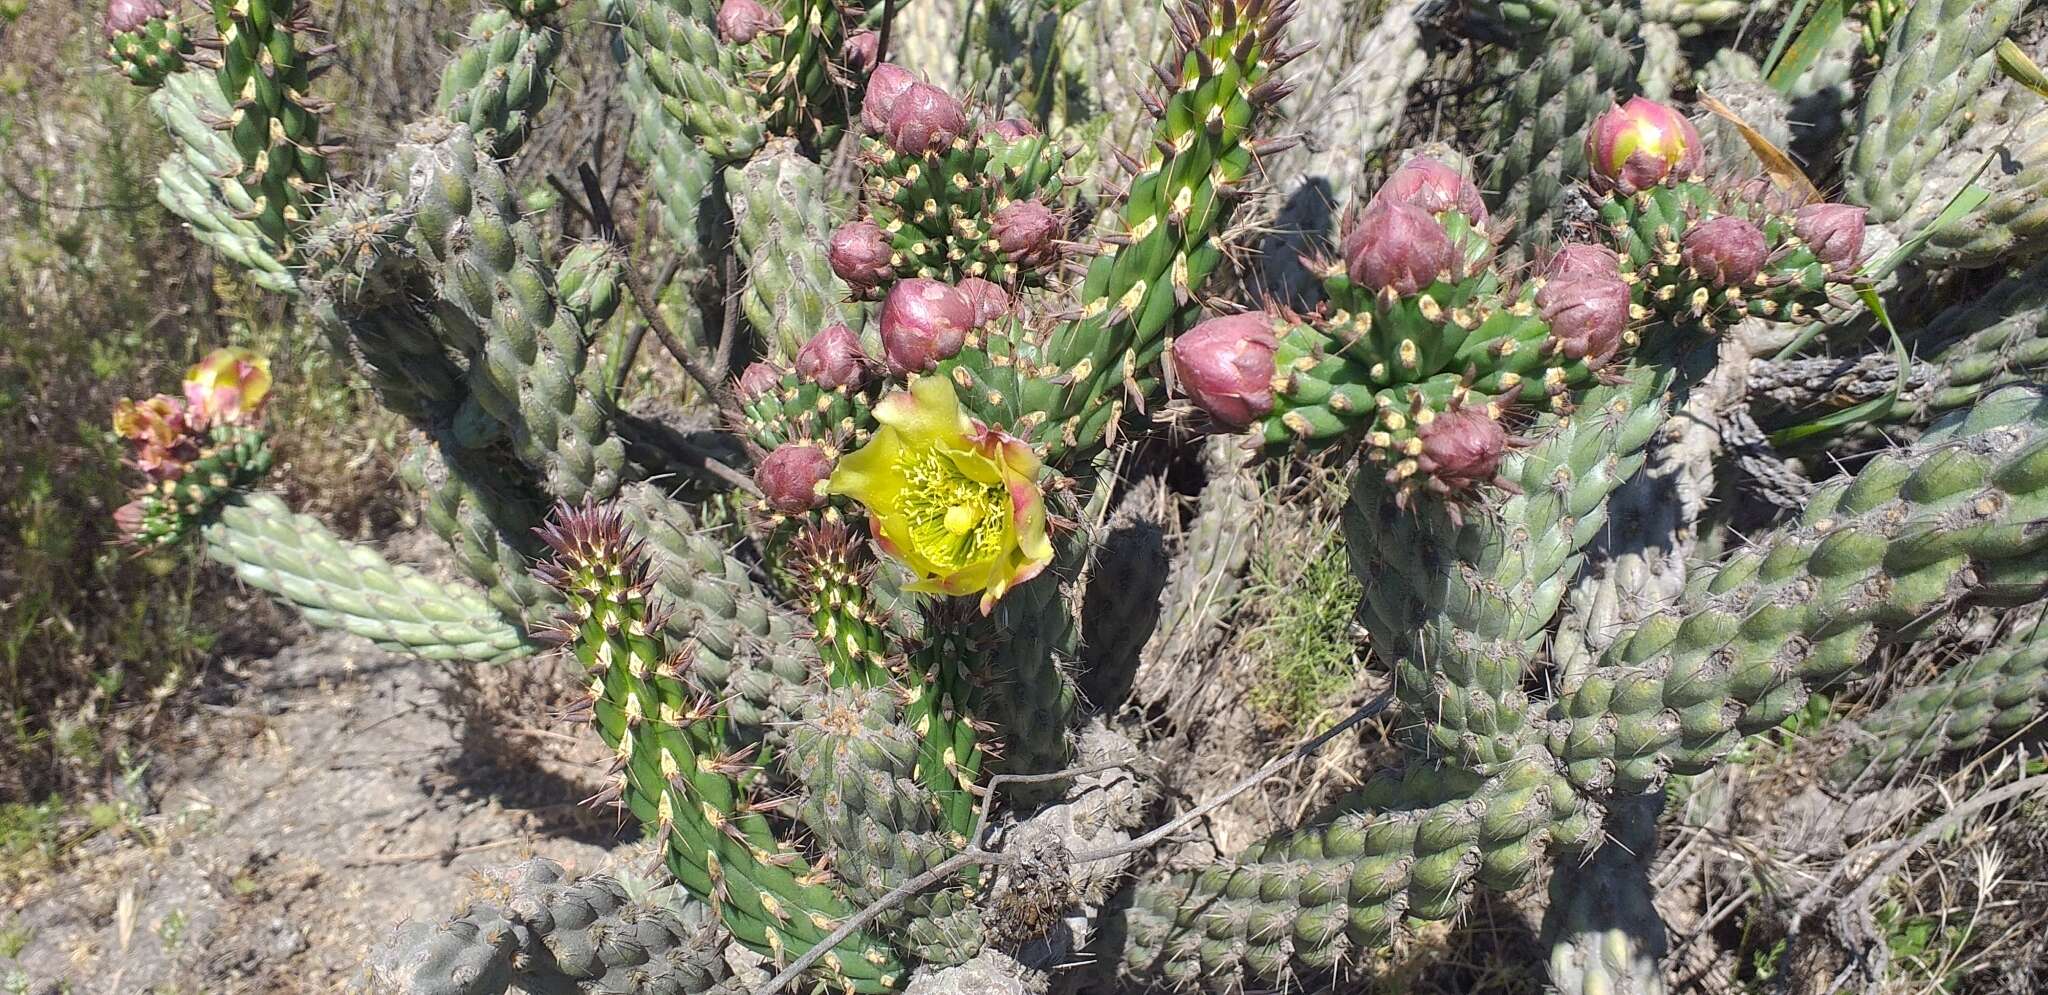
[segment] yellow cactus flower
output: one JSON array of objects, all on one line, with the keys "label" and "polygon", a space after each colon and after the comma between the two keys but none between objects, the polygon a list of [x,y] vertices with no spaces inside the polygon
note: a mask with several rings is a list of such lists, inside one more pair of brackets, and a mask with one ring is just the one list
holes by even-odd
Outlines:
[{"label": "yellow cactus flower", "polygon": [[213,351],[187,371],[184,383],[184,392],[189,405],[188,417],[199,426],[232,425],[254,421],[270,388],[271,378],[267,359],[246,348],[221,348]]},{"label": "yellow cactus flower", "polygon": [[919,578],[908,590],[953,595],[982,593],[981,610],[985,615],[1007,591],[1037,575],[1051,560],[1043,496],[1035,480],[1042,464],[1027,444],[972,419],[962,408],[948,378],[927,375],[879,401],[873,412],[881,426],[869,444],[839,461],[827,484],[830,493],[852,497],[868,509],[871,533],[886,552],[908,564]]}]

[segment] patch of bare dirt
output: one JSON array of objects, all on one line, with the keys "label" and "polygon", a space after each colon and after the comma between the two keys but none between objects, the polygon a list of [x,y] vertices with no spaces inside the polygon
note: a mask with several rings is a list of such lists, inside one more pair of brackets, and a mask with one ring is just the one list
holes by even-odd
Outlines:
[{"label": "patch of bare dirt", "polygon": [[154,757],[139,816],[69,853],[62,870],[4,899],[5,925],[27,943],[0,961],[0,979],[29,992],[83,995],[252,995],[342,991],[357,977],[368,951],[405,918],[447,916],[494,868],[542,853],[579,873],[604,866],[608,850],[634,831],[576,804],[590,793],[592,743],[572,737],[544,714],[551,664],[530,662],[484,673],[387,655],[347,637],[323,632],[268,658],[228,668],[242,680],[223,700],[200,706],[161,756]]}]

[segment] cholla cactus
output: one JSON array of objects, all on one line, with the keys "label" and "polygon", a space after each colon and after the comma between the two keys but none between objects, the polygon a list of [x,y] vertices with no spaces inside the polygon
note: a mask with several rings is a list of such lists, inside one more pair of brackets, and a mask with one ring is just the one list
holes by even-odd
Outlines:
[{"label": "cholla cactus", "polygon": [[[933,20],[978,4],[910,8],[797,0],[612,0],[578,23],[556,2],[506,0],[475,16],[427,114],[361,176],[330,181],[310,81],[321,53],[298,3],[219,0],[210,35],[157,3],[117,1],[108,12],[111,61],[152,96],[178,147],[158,174],[162,201],[261,285],[291,295],[417,438],[406,476],[468,583],[438,584],[262,494],[266,363],[221,351],[192,368],[183,394],[122,403],[114,424],[146,482],[116,518],[125,537],[155,549],[200,532],[209,556],[325,625],[428,659],[511,663],[556,643],[584,667],[583,719],[612,752],[602,795],[644,827],[693,912],[636,911],[602,879],[563,887],[551,871],[400,946],[379,984],[408,992],[737,991],[715,949],[731,943],[825,991],[890,992],[992,952],[1047,970],[1082,936],[1130,988],[1266,989],[1345,974],[1415,920],[1453,918],[1476,888],[1514,889],[1563,863],[1546,924],[1552,981],[1569,991],[1656,991],[1662,941],[1647,869],[1666,782],[1709,769],[1898,642],[1948,638],[1943,618],[2038,599],[2048,582],[2048,398],[2029,384],[2047,359],[2033,161],[1998,176],[1983,214],[1917,239],[1954,190],[1943,155],[2001,141],[1945,108],[1998,107],[1997,122],[2029,121],[1991,69],[2022,3],[1878,5],[1874,77],[1827,58],[1768,66],[1731,3],[1480,2],[1453,26],[1418,4],[1317,10],[1314,32],[1342,42],[1306,75],[1320,108],[1300,155],[1282,123],[1299,58],[1292,0],[1176,0],[1113,30],[1107,1],[1003,11],[941,59]],[[1141,875],[1106,905],[1065,866],[1132,854],[1063,849],[1057,832],[1084,713],[1075,667],[1108,699],[1151,657],[1197,654],[1222,626],[1214,592],[1237,590],[1261,496],[1248,460],[1286,468],[1307,457],[1352,467],[1342,516],[1370,664],[1391,687],[1401,759],[1321,817],[1210,867]],[[604,204],[585,204],[595,231],[557,244],[522,211],[509,160],[542,128],[565,30],[611,33],[654,229],[622,232]],[[1991,741],[2039,714],[2042,664],[2023,635],[1871,714],[1853,762],[1867,768]],[[1102,528],[1132,462],[1212,478],[1172,577],[1162,550]],[[1737,541],[1703,510],[1722,454],[1794,481],[1798,513]],[[1480,146],[1391,151],[1413,96],[1506,66],[1516,74],[1485,108],[1450,123]],[[619,354],[593,361],[603,325],[653,330],[695,383],[685,404],[627,408]],[[1286,170],[1371,171],[1312,186],[1355,191],[1325,243],[1300,220],[1252,254],[1262,187],[1314,193]],[[1855,472],[1816,484],[1770,444],[1818,437],[1859,446]],[[1634,94],[1642,80],[1683,95],[1695,76],[1740,123]],[[1833,125],[1794,135],[1790,99],[1862,99]],[[1981,296],[1940,267],[2032,266]],[[1918,437],[1896,448],[1853,435],[1878,418],[1912,423]],[[1932,363],[1902,368],[1871,328],[1894,328]],[[1645,19],[1667,36],[1646,68],[1626,40]],[[1808,179],[1774,146],[1788,139],[1824,153]],[[1844,359],[1759,358],[1819,337]],[[1454,56],[1431,41],[1447,25],[1472,37]],[[1353,75],[1347,50],[1388,55]],[[1643,514],[1674,480],[1694,489]]]}]

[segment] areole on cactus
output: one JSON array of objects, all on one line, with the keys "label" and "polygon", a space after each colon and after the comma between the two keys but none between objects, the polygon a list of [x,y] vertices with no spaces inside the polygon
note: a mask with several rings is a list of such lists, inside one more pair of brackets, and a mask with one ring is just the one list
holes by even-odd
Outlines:
[{"label": "areole on cactus", "polygon": [[878,402],[873,413],[880,427],[870,444],[841,458],[827,484],[831,493],[851,497],[866,509],[872,534],[885,551],[910,567],[917,577],[908,590],[949,595],[979,594],[984,615],[1012,588],[1034,577],[1052,561],[1044,499],[1038,480],[1042,464],[1027,444],[973,419],[961,407],[950,380],[939,376],[922,376]]}]

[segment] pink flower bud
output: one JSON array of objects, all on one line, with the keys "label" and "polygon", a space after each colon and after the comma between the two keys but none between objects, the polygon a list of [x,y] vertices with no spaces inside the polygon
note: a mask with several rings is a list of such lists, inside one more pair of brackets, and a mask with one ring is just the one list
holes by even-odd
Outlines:
[{"label": "pink flower bud", "polygon": [[1794,216],[1794,233],[1811,247],[1816,257],[1829,266],[1847,269],[1859,262],[1866,226],[1865,217],[1866,209],[1846,204],[1818,203],[1800,207]]},{"label": "pink flower bud", "polygon": [[1049,260],[1052,254],[1055,240],[1062,234],[1063,226],[1058,216],[1041,202],[1034,200],[1012,201],[997,211],[992,221],[991,234],[1004,254],[1020,266],[1039,266]]},{"label": "pink flower bud", "polygon": [[1504,428],[1481,408],[1466,406],[1456,410],[1438,413],[1417,431],[1424,450],[1417,458],[1420,468],[1450,490],[1490,481],[1495,477],[1508,448],[1508,437]]},{"label": "pink flower bud", "polygon": [[1010,297],[1002,287],[990,281],[976,277],[968,277],[958,282],[957,287],[969,299],[975,309],[977,327],[983,325],[1007,312],[1010,304]]},{"label": "pink flower bud", "polygon": [[958,100],[938,87],[922,83],[914,83],[893,101],[884,130],[889,146],[902,155],[921,156],[947,148],[965,131],[967,124],[964,108]]},{"label": "pink flower bud", "polygon": [[723,0],[716,15],[715,22],[721,38],[733,44],[748,44],[762,34],[776,32],[781,26],[779,19],[756,0]]},{"label": "pink flower bud", "polygon": [[800,348],[795,358],[795,370],[801,378],[825,388],[835,390],[859,385],[864,381],[868,359],[864,353],[857,335],[844,324],[833,324],[816,334]]},{"label": "pink flower bud", "polygon": [[1273,382],[1276,370],[1274,357],[1278,346],[1273,317],[1261,311],[1208,319],[1174,340],[1172,354],[1177,387],[1220,424],[1241,430],[1271,412],[1274,403]]},{"label": "pink flower bud", "polygon": [[1749,282],[1757,276],[1767,259],[1769,248],[1764,234],[1750,221],[1731,216],[1717,216],[1695,223],[1681,239],[1681,254],[1685,264],[1714,286],[1727,287]]},{"label": "pink flower bud", "polygon": [[884,232],[874,222],[862,220],[841,227],[834,232],[828,241],[828,260],[833,272],[852,287],[862,290],[874,289],[894,276],[892,244]]},{"label": "pink flower bud", "polygon": [[787,443],[770,452],[757,467],[754,478],[765,502],[775,511],[785,514],[798,514],[825,504],[824,484],[831,475],[835,460],[823,447],[806,443]]},{"label": "pink flower bud", "polygon": [[1015,117],[998,120],[987,125],[983,130],[984,135],[993,135],[1006,141],[1017,141],[1025,138],[1036,137],[1040,134],[1039,130],[1027,120]]},{"label": "pink flower bud", "polygon": [[884,62],[876,66],[868,78],[862,106],[862,122],[867,131],[877,133],[884,129],[894,104],[916,81],[910,72],[895,64]]},{"label": "pink flower bud", "polygon": [[781,372],[768,362],[755,362],[746,367],[737,380],[736,393],[741,400],[749,400],[772,392],[779,386],[781,379]]},{"label": "pink flower bud", "polygon": [[1615,275],[1574,275],[1551,278],[1537,293],[1535,302],[1546,321],[1561,353],[1571,360],[1586,360],[1588,366],[1596,369],[1610,362],[1620,346],[1629,321],[1631,296],[1627,285]]},{"label": "pink flower bud", "polygon": [[966,334],[976,326],[976,305],[959,289],[929,278],[902,279],[892,286],[884,300],[879,319],[880,333],[888,365],[896,374],[930,371],[940,362],[957,354],[964,344]]},{"label": "pink flower bud", "polygon": [[1476,224],[1486,222],[1488,215],[1478,188],[1459,171],[1433,158],[1418,155],[1405,161],[1387,180],[1374,195],[1368,207],[1387,202],[1409,203],[1433,215],[1456,210]]},{"label": "pink flower bud", "polygon": [[1351,281],[1376,291],[1387,290],[1406,297],[1451,274],[1457,263],[1457,251],[1444,229],[1426,210],[1405,202],[1393,201],[1373,204],[1353,224],[1342,246]]},{"label": "pink flower bud", "polygon": [[875,64],[879,50],[879,35],[873,30],[863,30],[854,33],[846,38],[843,50],[843,57],[848,67],[856,72],[864,71]]},{"label": "pink flower bud", "polygon": [[1602,277],[1619,280],[1621,276],[1620,261],[1616,252],[1604,246],[1584,243],[1570,243],[1562,246],[1550,259],[1544,274],[1553,281],[1571,277]]},{"label": "pink flower bud", "polygon": [[160,0],[113,0],[108,5],[103,21],[103,28],[106,35],[112,37],[136,31],[152,21],[166,16],[167,12]]},{"label": "pink flower bud", "polygon": [[114,511],[113,518],[118,541],[125,544],[132,544],[140,538],[145,518],[145,509],[142,500],[128,502]]},{"label": "pink flower bud", "polygon": [[1701,139],[1696,129],[1684,116],[1672,108],[1639,96],[1600,115],[1589,129],[1585,146],[1594,188],[1603,193],[1618,191],[1626,196],[1666,181],[1688,180],[1699,171],[1702,160]]}]

